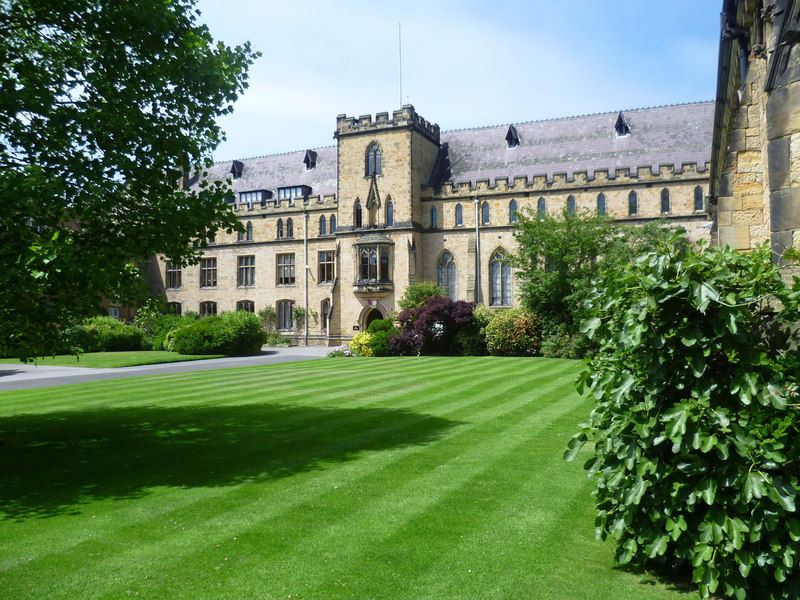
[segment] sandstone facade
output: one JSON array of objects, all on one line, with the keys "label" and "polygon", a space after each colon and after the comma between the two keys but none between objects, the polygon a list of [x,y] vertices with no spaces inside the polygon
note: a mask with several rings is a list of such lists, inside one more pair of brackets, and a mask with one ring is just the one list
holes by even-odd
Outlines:
[{"label": "sandstone facade", "polygon": [[[256,310],[271,306],[278,312],[279,329],[300,343],[335,345],[348,340],[374,318],[390,316],[398,310],[397,302],[411,281],[430,280],[446,284],[453,297],[501,307],[517,304],[516,285],[507,257],[516,249],[513,234],[517,211],[559,213],[568,206],[578,211],[603,209],[620,222],[640,223],[659,218],[686,228],[693,239],[709,237],[706,204],[714,103],[706,102],[440,133],[408,104],[397,111],[356,118],[340,115],[336,122],[336,146],[216,164],[205,177],[231,181],[233,208],[248,232],[243,236],[220,233],[204,250],[204,263],[177,271],[161,256],[150,267],[153,288],[181,311]],[[746,129],[738,185],[758,185],[760,172],[744,170],[752,156],[764,151],[765,139],[752,140],[748,150]],[[304,307],[307,317],[302,323],[291,319],[290,306]]]}]

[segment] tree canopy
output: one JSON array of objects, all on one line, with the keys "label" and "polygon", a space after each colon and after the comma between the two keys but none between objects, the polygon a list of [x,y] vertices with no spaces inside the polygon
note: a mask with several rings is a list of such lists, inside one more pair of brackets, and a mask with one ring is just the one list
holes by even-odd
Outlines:
[{"label": "tree canopy", "polygon": [[65,324],[78,317],[98,312],[102,298],[125,302],[141,295],[145,285],[135,265],[158,253],[184,265],[197,259],[197,250],[217,229],[236,229],[236,220],[225,201],[228,192],[224,184],[212,183],[189,189],[179,185],[185,176],[203,177],[196,168],[209,165],[211,152],[223,138],[215,118],[231,111],[233,103],[246,86],[247,69],[257,55],[248,44],[231,48],[213,40],[207,28],[199,22],[194,0],[6,0],[0,3],[0,242],[0,353],[27,357],[52,351]]},{"label": "tree canopy", "polygon": [[515,236],[518,246],[514,259],[517,268],[523,305],[547,320],[550,325],[559,324],[576,331],[585,313],[585,304],[593,282],[604,268],[625,264],[660,240],[666,240],[673,232],[658,222],[635,226],[616,225],[611,217],[587,212],[571,213],[565,209],[559,219],[551,215],[541,216],[526,210],[519,214]]}]

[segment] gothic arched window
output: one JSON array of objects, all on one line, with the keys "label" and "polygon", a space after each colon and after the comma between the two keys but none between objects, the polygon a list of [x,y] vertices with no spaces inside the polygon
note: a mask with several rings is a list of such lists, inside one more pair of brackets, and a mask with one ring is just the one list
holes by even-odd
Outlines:
[{"label": "gothic arched window", "polygon": [[365,176],[379,175],[382,173],[381,162],[381,151],[379,145],[375,142],[370,144],[367,150],[366,161],[366,169]]},{"label": "gothic arched window", "polygon": [[661,213],[663,214],[670,213],[671,206],[670,205],[670,194],[668,189],[664,188],[661,192]]},{"label": "gothic arched window", "polygon": [[600,193],[597,198],[597,214],[601,215],[605,215],[607,211],[606,210],[606,198],[604,194]]},{"label": "gothic arched window", "polygon": [[386,223],[386,227],[390,227],[394,226],[394,215],[393,204],[391,201],[387,201],[386,208],[386,217],[385,221]]},{"label": "gothic arched window", "polygon": [[570,215],[574,215],[576,210],[576,200],[574,196],[570,195],[567,200],[567,206],[566,204],[567,211]]},{"label": "gothic arched window", "polygon": [[630,191],[628,198],[628,212],[629,216],[633,216],[638,214],[638,197],[636,191]]},{"label": "gothic arched window", "polygon": [[252,241],[253,239],[253,227],[252,222],[248,221],[248,222],[246,226],[245,241]]},{"label": "gothic arched window", "polygon": [[438,213],[437,208],[436,206],[432,206],[430,210],[430,222],[431,228],[437,228],[438,224]]},{"label": "gothic arched window", "polygon": [[440,258],[437,265],[437,282],[439,286],[445,289],[448,297],[454,300],[456,296],[456,266],[452,254],[448,252],[444,252]]},{"label": "gothic arched window", "polygon": [[490,222],[490,207],[488,202],[484,202],[482,206],[482,224],[487,226]]},{"label": "gothic arched window", "polygon": [[506,306],[511,305],[511,268],[510,261],[504,250],[501,249],[494,252],[490,260],[490,272],[491,294],[490,302],[492,306]]},{"label": "gothic arched window", "polygon": [[336,230],[336,216],[332,214],[330,217],[329,221],[330,225],[330,233],[331,235],[335,234]]},{"label": "gothic arched window", "polygon": [[458,203],[455,208],[455,226],[459,227],[463,225],[463,209],[462,204]]},{"label": "gothic arched window", "polygon": [[288,238],[292,238],[294,237],[293,233],[293,222],[291,218],[287,218],[286,223],[286,237]]},{"label": "gothic arched window", "polygon": [[326,234],[326,219],[324,215],[322,215],[321,217],[320,215],[319,226],[319,235],[321,236],[325,236]]},{"label": "gothic arched window", "polygon": [[509,223],[517,223],[517,203],[515,199],[512,199],[509,204]]},{"label": "gothic arched window", "polygon": [[276,225],[276,239],[280,239],[284,237],[283,232],[283,223],[282,219],[279,218]]},{"label": "gothic arched window", "polygon": [[540,197],[537,202],[537,213],[540,218],[546,216],[546,200],[542,197]]},{"label": "gothic arched window", "polygon": [[694,211],[703,211],[705,208],[703,195],[703,191],[701,186],[696,186],[694,190]]},{"label": "gothic arched window", "polygon": [[354,207],[354,228],[362,228],[362,208],[360,200],[356,200]]}]

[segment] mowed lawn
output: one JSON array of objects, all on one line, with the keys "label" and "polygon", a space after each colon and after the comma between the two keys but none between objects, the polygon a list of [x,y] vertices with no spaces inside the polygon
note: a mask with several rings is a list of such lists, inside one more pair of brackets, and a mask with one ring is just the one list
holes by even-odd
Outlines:
[{"label": "mowed lawn", "polygon": [[39,390],[0,392],[0,598],[48,600],[137,599],[238,600],[430,599],[613,600],[697,598],[643,575],[614,568],[612,545],[594,540],[591,488],[579,461],[564,464],[561,456],[577,423],[587,417],[591,403],[575,394],[573,383],[581,364],[573,360],[423,357],[411,358],[325,359],[309,362],[99,382]]}]

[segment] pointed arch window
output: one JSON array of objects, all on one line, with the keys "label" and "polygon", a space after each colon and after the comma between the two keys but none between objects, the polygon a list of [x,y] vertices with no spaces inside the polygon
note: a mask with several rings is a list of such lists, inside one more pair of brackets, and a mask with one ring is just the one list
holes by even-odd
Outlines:
[{"label": "pointed arch window", "polygon": [[366,169],[365,176],[379,175],[382,173],[381,156],[381,150],[379,145],[375,142],[370,144],[367,150],[366,161]]},{"label": "pointed arch window", "polygon": [[661,192],[661,213],[666,214],[671,212],[670,199],[670,194],[668,189],[664,188]]},{"label": "pointed arch window", "polygon": [[329,221],[330,225],[330,233],[331,235],[335,234],[336,230],[336,216],[332,214],[330,217]]},{"label": "pointed arch window", "polygon": [[463,209],[462,204],[458,203],[455,208],[455,227],[459,227],[463,226]]},{"label": "pointed arch window", "polygon": [[324,215],[321,215],[319,221],[319,235],[321,236],[325,236],[326,234],[326,219]]},{"label": "pointed arch window", "polygon": [[394,216],[393,203],[389,200],[386,205],[386,217],[385,221],[386,223],[386,227],[394,227]]},{"label": "pointed arch window", "polygon": [[277,221],[276,226],[276,238],[281,240],[284,236],[283,223],[283,221],[280,217]]},{"label": "pointed arch window", "polygon": [[438,226],[438,214],[437,207],[435,206],[431,206],[430,213],[430,224],[431,228],[437,228]]},{"label": "pointed arch window", "polygon": [[507,306],[511,305],[511,267],[509,258],[505,251],[501,249],[494,252],[490,260],[490,271],[491,293],[490,302],[492,306]]},{"label": "pointed arch window", "polygon": [[573,195],[569,195],[567,201],[567,206],[566,204],[567,211],[570,215],[574,215],[576,211],[576,200],[574,196]]},{"label": "pointed arch window", "polygon": [[694,211],[704,211],[705,207],[703,195],[703,191],[701,186],[696,186],[694,190]]},{"label": "pointed arch window", "polygon": [[361,204],[360,200],[356,200],[354,207],[354,228],[362,228],[362,221],[363,213]]},{"label": "pointed arch window", "polygon": [[509,204],[509,223],[517,223],[517,201],[514,199],[512,199]]},{"label": "pointed arch window", "polygon": [[600,193],[597,198],[597,215],[604,215],[607,213],[606,204],[606,198],[604,194]]},{"label": "pointed arch window", "polygon": [[490,225],[490,207],[488,202],[484,202],[482,206],[482,225]]},{"label": "pointed arch window", "polygon": [[248,241],[253,241],[253,227],[252,222],[248,221],[247,226],[246,224],[245,240]]},{"label": "pointed arch window", "polygon": [[537,202],[537,211],[538,217],[542,218],[546,216],[547,209],[546,206],[546,201],[544,197],[540,197]]},{"label": "pointed arch window", "polygon": [[634,216],[638,214],[638,196],[636,191],[630,191],[628,198],[628,212],[629,216]]},{"label": "pointed arch window", "polygon": [[294,237],[293,226],[293,222],[292,218],[287,218],[286,223],[286,237],[288,238],[292,238]]},{"label": "pointed arch window", "polygon": [[456,265],[454,260],[452,254],[448,252],[444,252],[440,258],[437,265],[437,282],[439,286],[445,289],[448,297],[452,299],[456,299]]}]

